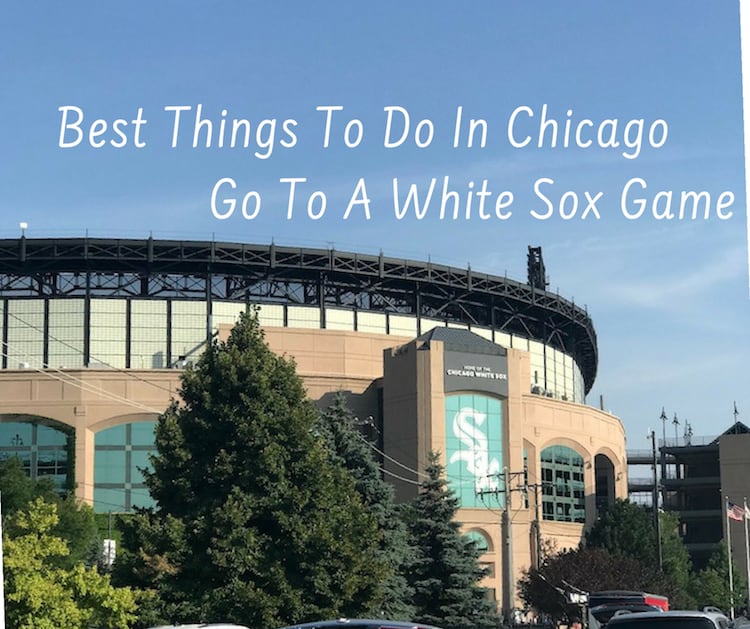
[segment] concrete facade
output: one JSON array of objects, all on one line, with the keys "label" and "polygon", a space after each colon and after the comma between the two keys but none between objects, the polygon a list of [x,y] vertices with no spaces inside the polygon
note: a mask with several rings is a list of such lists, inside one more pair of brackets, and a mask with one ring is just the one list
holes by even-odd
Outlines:
[{"label": "concrete facade", "polygon": [[[486,581],[505,610],[519,605],[513,589],[522,572],[534,562],[537,551],[536,524],[538,519],[542,550],[550,544],[558,550],[575,547],[580,543],[584,531],[597,518],[597,484],[609,483],[602,505],[627,496],[627,483],[624,428],[618,417],[587,406],[553,399],[531,393],[528,388],[529,355],[525,352],[509,349],[507,353],[508,396],[502,400],[504,420],[503,432],[504,474],[507,479],[507,490],[489,494],[486,506],[460,509],[457,516],[466,531],[478,532],[486,541],[487,550],[481,560],[490,571]],[[444,390],[444,347],[440,341],[432,341],[427,351],[419,339],[385,352],[383,419],[384,451],[396,460],[384,460],[384,467],[401,501],[414,497],[430,451],[440,452],[444,467],[448,464],[445,408],[448,395]],[[543,514],[544,487],[541,452],[554,445],[568,447],[582,456],[586,518],[581,522],[554,521]],[[502,511],[507,506],[507,518]]]},{"label": "concrete facade", "polygon": [[56,428],[73,432],[75,447],[74,475],[77,497],[91,505],[94,501],[94,477],[95,435],[102,430],[126,423],[155,421],[178,391],[180,371],[174,370],[59,370],[49,371],[22,369],[0,371],[0,417],[3,422],[44,422]]},{"label": "concrete facade", "polygon": [[[608,485],[604,502],[627,496],[624,428],[616,417],[587,406],[530,393],[530,356],[526,351],[501,349],[507,359],[507,395],[498,397],[503,417],[502,450],[509,491],[504,494],[511,526],[502,523],[502,507],[497,495],[488,495],[486,507],[461,508],[458,517],[466,531],[478,534],[487,546],[481,561],[490,571],[485,583],[508,610],[517,604],[512,588],[524,569],[533,564],[537,551],[535,526],[538,520],[541,540],[559,549],[577,546],[586,527],[596,519],[598,476],[603,474]],[[337,391],[345,391],[355,416],[372,419],[379,432],[384,474],[395,486],[399,500],[407,500],[415,496],[431,451],[441,452],[446,464],[446,405],[444,348],[440,341],[432,341],[428,351],[419,348],[421,340],[342,330],[294,329],[265,326],[265,339],[273,351],[293,359],[312,399],[324,406]],[[178,393],[180,369],[121,370],[92,368],[72,370],[5,370],[0,373],[0,414],[4,422],[35,421],[72,431],[75,447],[75,476],[77,497],[94,504],[96,457],[96,435],[110,427],[154,421]],[[556,521],[553,514],[543,512],[544,491],[542,452],[553,446],[564,446],[581,456],[585,515],[582,521]],[[219,329],[219,339],[226,339],[232,326],[223,324]]]}]

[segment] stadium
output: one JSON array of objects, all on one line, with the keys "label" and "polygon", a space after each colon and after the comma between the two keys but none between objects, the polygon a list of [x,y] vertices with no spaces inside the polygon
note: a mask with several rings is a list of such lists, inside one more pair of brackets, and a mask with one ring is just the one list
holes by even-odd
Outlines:
[{"label": "stadium", "polygon": [[0,311],[3,349],[0,376],[0,457],[19,456],[31,478],[47,477],[102,512],[125,512],[151,503],[139,470],[149,465],[156,419],[178,391],[180,373],[214,338],[225,339],[241,311],[255,304],[271,350],[294,358],[311,398],[324,407],[336,392],[344,391],[400,501],[415,496],[430,451],[441,452],[449,483],[460,499],[459,520],[482,547],[488,587],[507,611],[515,605],[513,585],[521,570],[536,562],[544,540],[554,540],[559,548],[576,545],[600,508],[627,494],[625,435],[619,418],[584,403],[597,374],[597,341],[592,321],[585,309],[547,290],[541,249],[529,248],[528,283],[436,264],[324,249],[308,249],[253,244],[145,239],[27,239],[0,239]]}]

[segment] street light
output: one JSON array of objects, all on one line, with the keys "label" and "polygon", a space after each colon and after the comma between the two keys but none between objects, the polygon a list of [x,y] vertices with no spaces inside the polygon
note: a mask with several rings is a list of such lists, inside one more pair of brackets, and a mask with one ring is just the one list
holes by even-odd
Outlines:
[{"label": "street light", "polygon": [[28,223],[26,222],[21,222],[19,223],[19,227],[21,230],[21,237],[25,237],[25,230],[28,229]]},{"label": "street light", "polygon": [[[659,419],[662,421],[663,433],[662,447],[660,450],[660,478],[663,479],[666,475],[666,467],[665,448],[667,447],[666,438],[666,425],[668,418],[663,406]],[[662,484],[662,504],[664,504],[666,497],[665,490]]]}]

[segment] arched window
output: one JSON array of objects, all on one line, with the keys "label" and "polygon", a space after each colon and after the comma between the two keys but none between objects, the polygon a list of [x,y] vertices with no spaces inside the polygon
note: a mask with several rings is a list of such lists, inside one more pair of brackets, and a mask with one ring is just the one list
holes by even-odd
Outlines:
[{"label": "arched window", "polygon": [[485,553],[491,550],[491,543],[488,537],[482,532],[473,528],[464,535],[475,542],[478,550],[482,553]]},{"label": "arched window", "polygon": [[615,481],[614,466],[611,460],[605,454],[597,454],[594,458],[596,507],[598,511],[604,510],[615,502]]},{"label": "arched window", "polygon": [[541,470],[543,485],[542,507],[544,520],[581,523],[585,522],[584,463],[583,457],[573,449],[563,445],[555,445],[544,449],[541,454]]},{"label": "arched window", "polygon": [[154,432],[156,423],[151,421],[123,424],[100,431],[95,436],[94,491],[94,508],[96,512],[130,512],[135,506],[148,507],[154,505],[143,479],[140,469],[151,469],[149,455],[156,452]]},{"label": "arched window", "polygon": [[0,422],[0,460],[16,457],[20,460],[28,476],[33,479],[49,478],[57,489],[62,494],[72,486],[68,476],[69,472],[70,451],[73,446],[73,439],[71,430],[48,425],[43,418],[30,418],[27,422]]}]

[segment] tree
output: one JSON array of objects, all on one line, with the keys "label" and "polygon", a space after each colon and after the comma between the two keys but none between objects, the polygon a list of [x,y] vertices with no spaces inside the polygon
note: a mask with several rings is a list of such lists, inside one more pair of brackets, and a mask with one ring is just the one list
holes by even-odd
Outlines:
[{"label": "tree", "polygon": [[623,499],[617,499],[614,504],[610,505],[601,515],[586,535],[586,546],[593,548],[602,548],[607,550],[612,554],[625,556],[638,559],[644,564],[653,566],[657,564],[657,552],[655,535],[652,517],[645,508]]},{"label": "tree", "polygon": [[2,516],[10,516],[22,510],[26,510],[32,501],[39,498],[56,506],[57,514],[57,523],[51,532],[65,541],[68,547],[68,552],[53,559],[62,567],[70,568],[81,561],[88,566],[96,565],[100,552],[101,541],[98,532],[94,511],[89,505],[81,503],[70,493],[65,496],[60,495],[52,482],[46,478],[33,480],[26,475],[21,462],[16,456],[0,462],[0,491],[2,495]]},{"label": "tree", "polygon": [[370,445],[358,430],[353,416],[343,394],[338,392],[329,408],[321,415],[321,433],[334,457],[355,477],[355,486],[365,505],[373,515],[381,533],[378,551],[389,568],[389,576],[383,581],[379,604],[367,611],[372,615],[397,620],[410,620],[415,612],[412,600],[413,592],[408,583],[406,576],[407,568],[412,559],[413,553],[408,543],[408,531],[395,503],[393,487],[383,479]]},{"label": "tree", "polygon": [[157,506],[130,520],[123,533],[124,552],[116,563],[118,577],[150,592],[155,607],[146,612],[165,621],[193,622],[222,620],[266,628],[319,618],[358,614],[374,606],[386,568],[378,556],[379,537],[375,521],[355,490],[352,475],[332,461],[322,438],[316,432],[320,415],[307,397],[292,362],[269,351],[255,311],[242,315],[225,343],[214,343],[182,377],[180,403],[174,402],[158,420],[153,470],[144,477]]},{"label": "tree", "polygon": [[0,491],[2,491],[2,511],[4,515],[10,515],[27,507],[32,500],[38,497],[50,498],[56,497],[55,488],[51,480],[46,477],[35,481],[28,477],[19,458],[14,456],[0,462]]},{"label": "tree", "polygon": [[566,550],[544,558],[538,570],[531,568],[525,571],[519,582],[519,595],[527,605],[556,619],[569,621],[580,616],[580,609],[568,603],[564,595],[572,587],[588,592],[608,590],[632,590],[671,594],[669,580],[657,570],[632,557],[614,554],[602,548],[581,547],[577,549]]},{"label": "tree", "polygon": [[95,568],[87,568],[79,562],[69,568],[60,567],[63,562],[58,559],[69,555],[69,548],[65,541],[53,533],[58,521],[56,505],[37,498],[28,504],[28,510],[18,510],[8,519],[3,542],[4,552],[6,616],[9,626],[19,629],[87,629],[94,626],[103,629],[126,629],[134,618],[135,603],[133,595],[128,589],[116,588],[111,585],[108,576],[99,575]]},{"label": "tree", "polygon": [[[586,546],[592,548],[602,548],[619,557],[634,558],[653,569],[659,569],[659,560],[656,543],[652,511],[623,499],[619,499],[605,511],[586,535]],[[692,568],[689,555],[679,535],[678,522],[676,515],[672,513],[660,513],[661,545],[662,560],[661,569],[666,576],[665,590],[657,593],[670,596],[671,605],[684,609],[692,607],[694,603],[688,588]]]},{"label": "tree", "polygon": [[695,600],[700,607],[711,605],[715,606],[728,612],[733,607],[744,607],[747,590],[747,581],[737,569],[733,564],[733,596],[729,586],[729,567],[726,544],[722,542],[717,550],[712,554],[706,567],[695,574],[690,582],[690,591]]},{"label": "tree", "polygon": [[428,477],[423,483],[409,513],[409,528],[416,555],[409,577],[409,581],[414,590],[414,601],[416,608],[416,619],[420,622],[442,626],[447,629],[470,626],[499,626],[500,622],[493,603],[488,600],[486,589],[477,585],[485,574],[478,562],[480,552],[475,542],[460,532],[460,523],[454,519],[459,506],[458,500],[449,488],[443,474],[445,469],[439,462],[439,454],[431,453],[426,471]]},{"label": "tree", "polygon": [[672,586],[672,594],[670,598],[670,606],[683,609],[690,609],[695,608],[696,602],[691,593],[690,584],[693,574],[693,569],[689,554],[679,534],[679,521],[676,513],[660,512],[663,567],[664,574],[670,579]]}]

